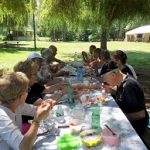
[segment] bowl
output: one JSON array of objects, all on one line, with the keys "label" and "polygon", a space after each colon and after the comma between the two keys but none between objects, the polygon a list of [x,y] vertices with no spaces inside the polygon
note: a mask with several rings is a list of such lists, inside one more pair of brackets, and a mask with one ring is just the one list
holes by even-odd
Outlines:
[{"label": "bowl", "polygon": [[84,120],[83,119],[75,118],[70,118],[69,123],[69,125],[74,125],[74,126],[82,124]]},{"label": "bowl", "polygon": [[105,128],[102,132],[102,143],[105,145],[111,146],[115,146],[115,147],[119,146],[120,140],[120,135],[116,129],[115,128],[111,128],[112,130],[115,134],[112,134],[112,132],[109,132],[111,131],[107,128]]},{"label": "bowl", "polygon": [[69,126],[71,130],[71,133],[77,135],[81,132],[82,126],[83,125],[75,125],[71,124],[73,125],[70,124]]},{"label": "bowl", "polygon": [[81,140],[84,145],[88,147],[92,147],[96,146],[101,143],[101,132],[98,130],[92,129],[88,129],[90,130],[85,130],[80,133]]},{"label": "bowl", "polygon": [[79,137],[69,134],[66,134],[62,136],[57,139],[57,148],[60,150],[74,150],[79,148],[82,144],[82,143]]}]

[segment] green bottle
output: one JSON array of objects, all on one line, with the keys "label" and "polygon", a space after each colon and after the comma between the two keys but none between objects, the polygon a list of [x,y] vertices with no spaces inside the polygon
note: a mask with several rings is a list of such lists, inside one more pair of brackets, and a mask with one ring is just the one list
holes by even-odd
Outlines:
[{"label": "green bottle", "polygon": [[93,105],[92,108],[92,128],[95,129],[100,129],[100,107],[97,105]]}]

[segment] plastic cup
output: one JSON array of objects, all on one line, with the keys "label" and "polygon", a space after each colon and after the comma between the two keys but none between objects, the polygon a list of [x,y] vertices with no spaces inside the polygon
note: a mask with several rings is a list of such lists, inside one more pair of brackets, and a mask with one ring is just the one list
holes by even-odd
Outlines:
[{"label": "plastic cup", "polygon": [[118,147],[120,142],[120,135],[116,129],[112,128],[111,127],[112,131],[116,134],[114,135],[109,129],[105,128],[102,132],[102,141],[104,145],[113,146]]}]

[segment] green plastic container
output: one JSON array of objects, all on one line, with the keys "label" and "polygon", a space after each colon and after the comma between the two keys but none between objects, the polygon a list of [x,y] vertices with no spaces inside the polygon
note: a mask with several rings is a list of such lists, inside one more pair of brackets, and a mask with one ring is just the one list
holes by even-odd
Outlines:
[{"label": "green plastic container", "polygon": [[60,150],[75,150],[81,146],[82,144],[80,137],[74,136],[70,134],[66,134],[64,135],[57,140],[57,148]]}]

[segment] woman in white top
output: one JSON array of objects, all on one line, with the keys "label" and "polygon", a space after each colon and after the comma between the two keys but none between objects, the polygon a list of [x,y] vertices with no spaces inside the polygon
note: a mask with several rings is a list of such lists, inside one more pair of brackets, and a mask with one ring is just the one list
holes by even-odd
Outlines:
[{"label": "woman in white top", "polygon": [[[46,118],[48,115],[54,104],[54,101],[50,100],[49,100],[42,102],[40,106],[36,108],[36,107],[25,103],[26,98],[28,93],[28,87],[29,81],[25,74],[20,72],[14,72],[3,75],[0,79],[0,130],[0,147],[4,150],[8,150],[12,149],[17,150],[31,150],[35,141],[37,133],[38,128],[41,120]],[[21,114],[34,116],[34,119],[30,128],[26,134],[22,136],[21,130],[20,132],[21,122]]]}]

